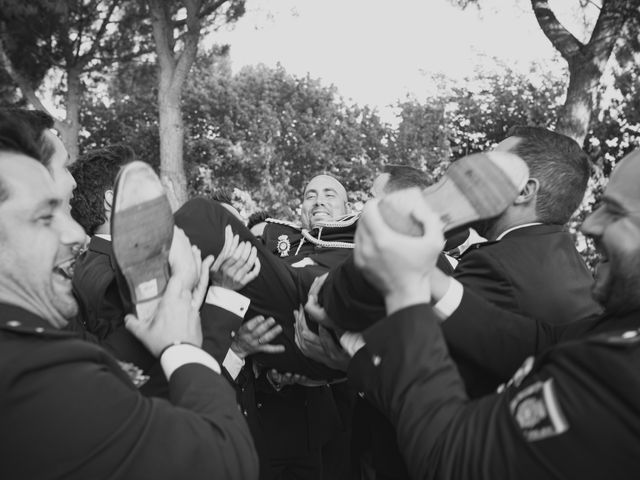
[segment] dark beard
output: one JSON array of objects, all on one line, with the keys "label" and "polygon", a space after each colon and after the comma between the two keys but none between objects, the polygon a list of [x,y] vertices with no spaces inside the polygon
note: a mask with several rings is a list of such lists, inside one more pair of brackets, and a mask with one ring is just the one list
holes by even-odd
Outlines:
[{"label": "dark beard", "polygon": [[610,277],[605,295],[601,299],[597,299],[602,303],[608,313],[619,314],[624,314],[635,310],[640,309],[640,255],[629,258],[621,258],[618,256],[613,256],[608,260],[611,262],[610,269]]}]

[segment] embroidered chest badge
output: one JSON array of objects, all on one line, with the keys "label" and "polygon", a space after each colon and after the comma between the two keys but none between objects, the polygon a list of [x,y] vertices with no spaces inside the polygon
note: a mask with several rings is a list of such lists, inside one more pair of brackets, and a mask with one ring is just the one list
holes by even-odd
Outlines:
[{"label": "embroidered chest badge", "polygon": [[289,255],[290,250],[291,246],[290,241],[287,235],[280,235],[278,238],[277,247],[277,251],[281,257],[285,257]]}]

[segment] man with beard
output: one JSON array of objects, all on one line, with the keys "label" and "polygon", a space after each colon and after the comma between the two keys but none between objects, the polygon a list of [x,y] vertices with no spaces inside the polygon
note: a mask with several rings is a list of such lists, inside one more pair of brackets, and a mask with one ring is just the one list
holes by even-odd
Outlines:
[{"label": "man with beard", "polygon": [[[470,401],[454,363],[450,359],[439,324],[443,319],[430,308],[431,272],[442,243],[441,225],[435,214],[424,213],[424,206],[414,207],[413,214],[423,223],[425,234],[418,238],[399,234],[386,225],[375,202],[368,205],[361,219],[356,241],[355,263],[384,296],[388,317],[364,332],[364,341],[350,345],[356,353],[349,366],[349,377],[395,424],[398,440],[412,478],[429,479],[499,478],[634,479],[640,466],[640,448],[637,439],[640,434],[640,380],[637,373],[640,363],[640,150],[625,157],[614,170],[604,194],[602,205],[584,221],[583,232],[594,239],[603,260],[593,288],[594,297],[606,308],[602,318],[581,337],[575,323],[570,323],[563,336],[572,340],[558,344],[524,366],[501,393]],[[498,320],[520,324],[524,319],[489,304],[465,288],[464,295],[472,297],[473,309],[466,312],[468,323],[491,326]],[[558,317],[564,324],[580,319]],[[419,195],[413,195],[413,202],[421,202]],[[539,343],[548,343],[551,339],[539,338]],[[410,197],[402,202],[412,206]]]},{"label": "man with beard", "polygon": [[[163,365],[173,402],[142,397],[125,371],[107,352],[63,328],[77,312],[77,303],[72,293],[71,272],[85,236],[80,226],[70,217],[66,199],[42,164],[36,136],[28,126],[0,113],[0,309],[0,421],[3,433],[0,437],[0,477],[16,479],[45,478],[252,478],[257,477],[257,460],[248,429],[236,405],[233,389],[221,378],[218,363],[200,348],[202,335],[196,308],[197,299],[185,287],[195,280],[184,275],[187,263],[195,261],[186,237],[178,235],[172,257],[173,273],[156,315],[147,321],[128,316],[127,325]],[[202,275],[198,287],[203,292],[207,276]],[[146,185],[135,186],[145,192]]]}]

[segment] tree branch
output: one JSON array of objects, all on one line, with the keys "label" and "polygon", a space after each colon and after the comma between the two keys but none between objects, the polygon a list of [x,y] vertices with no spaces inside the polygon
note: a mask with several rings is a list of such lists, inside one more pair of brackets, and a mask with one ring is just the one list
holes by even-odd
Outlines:
[{"label": "tree branch", "polygon": [[531,0],[533,10],[539,25],[543,32],[551,42],[554,47],[568,62],[572,62],[572,59],[579,55],[582,45],[559,21],[549,6],[547,0]]},{"label": "tree branch", "polygon": [[181,85],[185,80],[189,70],[196,58],[198,42],[200,33],[200,23],[199,12],[202,5],[201,0],[185,0],[187,12],[187,32],[185,32],[183,43],[183,48],[178,57],[176,67],[172,81],[173,85]]},{"label": "tree branch", "polygon": [[154,37],[158,59],[161,70],[168,72],[172,75],[175,68],[175,62],[173,50],[173,32],[171,26],[171,21],[167,7],[163,0],[149,0],[148,4],[150,9]]},{"label": "tree branch", "polygon": [[621,32],[627,17],[627,11],[631,8],[626,0],[603,0],[603,5],[595,25],[590,39],[587,45],[587,49],[592,59],[599,63],[606,63]]},{"label": "tree branch", "polygon": [[5,50],[3,37],[5,32],[4,25],[0,25],[0,64],[6,71],[19,88],[23,95],[32,106],[50,115],[52,115],[42,103],[35,93],[35,91],[27,79],[14,68],[12,63]]},{"label": "tree branch", "polygon": [[[219,0],[210,4],[205,4],[201,9],[197,17],[201,20],[205,18],[213,13],[220,8],[220,7],[229,0]],[[173,23],[174,28],[179,28],[186,25],[188,19],[184,19],[175,21]]]},{"label": "tree branch", "polygon": [[87,52],[79,59],[79,65],[83,67],[94,57],[98,47],[100,43],[112,16],[115,9],[121,1],[119,0],[112,0],[112,1],[102,22],[98,30],[95,35],[94,40],[91,46]]}]

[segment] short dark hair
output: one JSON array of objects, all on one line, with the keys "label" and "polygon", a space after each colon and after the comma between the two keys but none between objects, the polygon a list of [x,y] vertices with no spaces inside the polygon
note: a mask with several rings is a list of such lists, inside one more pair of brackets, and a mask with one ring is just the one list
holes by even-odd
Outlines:
[{"label": "short dark hair", "polygon": [[42,163],[45,167],[49,167],[50,160],[54,152],[54,147],[44,135],[45,131],[54,128],[54,119],[48,113],[38,110],[31,110],[19,108],[7,108],[1,110],[7,114],[22,122],[25,128],[29,130],[29,135],[33,137],[37,143],[39,154],[36,159]]},{"label": "short dark hair", "polygon": [[406,165],[392,164],[384,165],[383,173],[389,173],[389,178],[384,188],[384,192],[388,193],[403,189],[415,187],[426,188],[432,183],[429,175],[425,172],[417,168]]},{"label": "short dark hair", "polygon": [[210,196],[212,200],[214,200],[220,203],[229,204],[227,205],[233,206],[233,192],[229,188],[221,187],[212,192]]},{"label": "short dark hair", "polygon": [[539,188],[536,199],[536,213],[539,220],[549,224],[566,224],[581,202],[585,192],[590,174],[590,166],[587,154],[582,150],[577,142],[567,136],[540,127],[526,126],[516,126],[509,131],[509,137],[516,137],[521,140],[510,150],[525,161],[529,168],[529,176],[538,180]]},{"label": "short dark hair", "polygon": [[122,166],[134,160],[135,155],[132,149],[126,145],[117,144],[90,151],[80,156],[78,160],[71,167],[72,174],[77,184],[73,197],[70,201],[72,217],[82,226],[88,235],[94,235],[97,228],[107,221],[104,203],[104,195],[106,191],[112,189],[117,175]]},{"label": "short dark hair", "polygon": [[[26,155],[40,162],[40,152],[37,140],[34,137],[33,130],[29,128],[22,119],[11,114],[5,110],[0,110],[0,152],[9,152]],[[0,202],[5,201],[8,197],[8,192],[5,184],[0,177]]]}]

